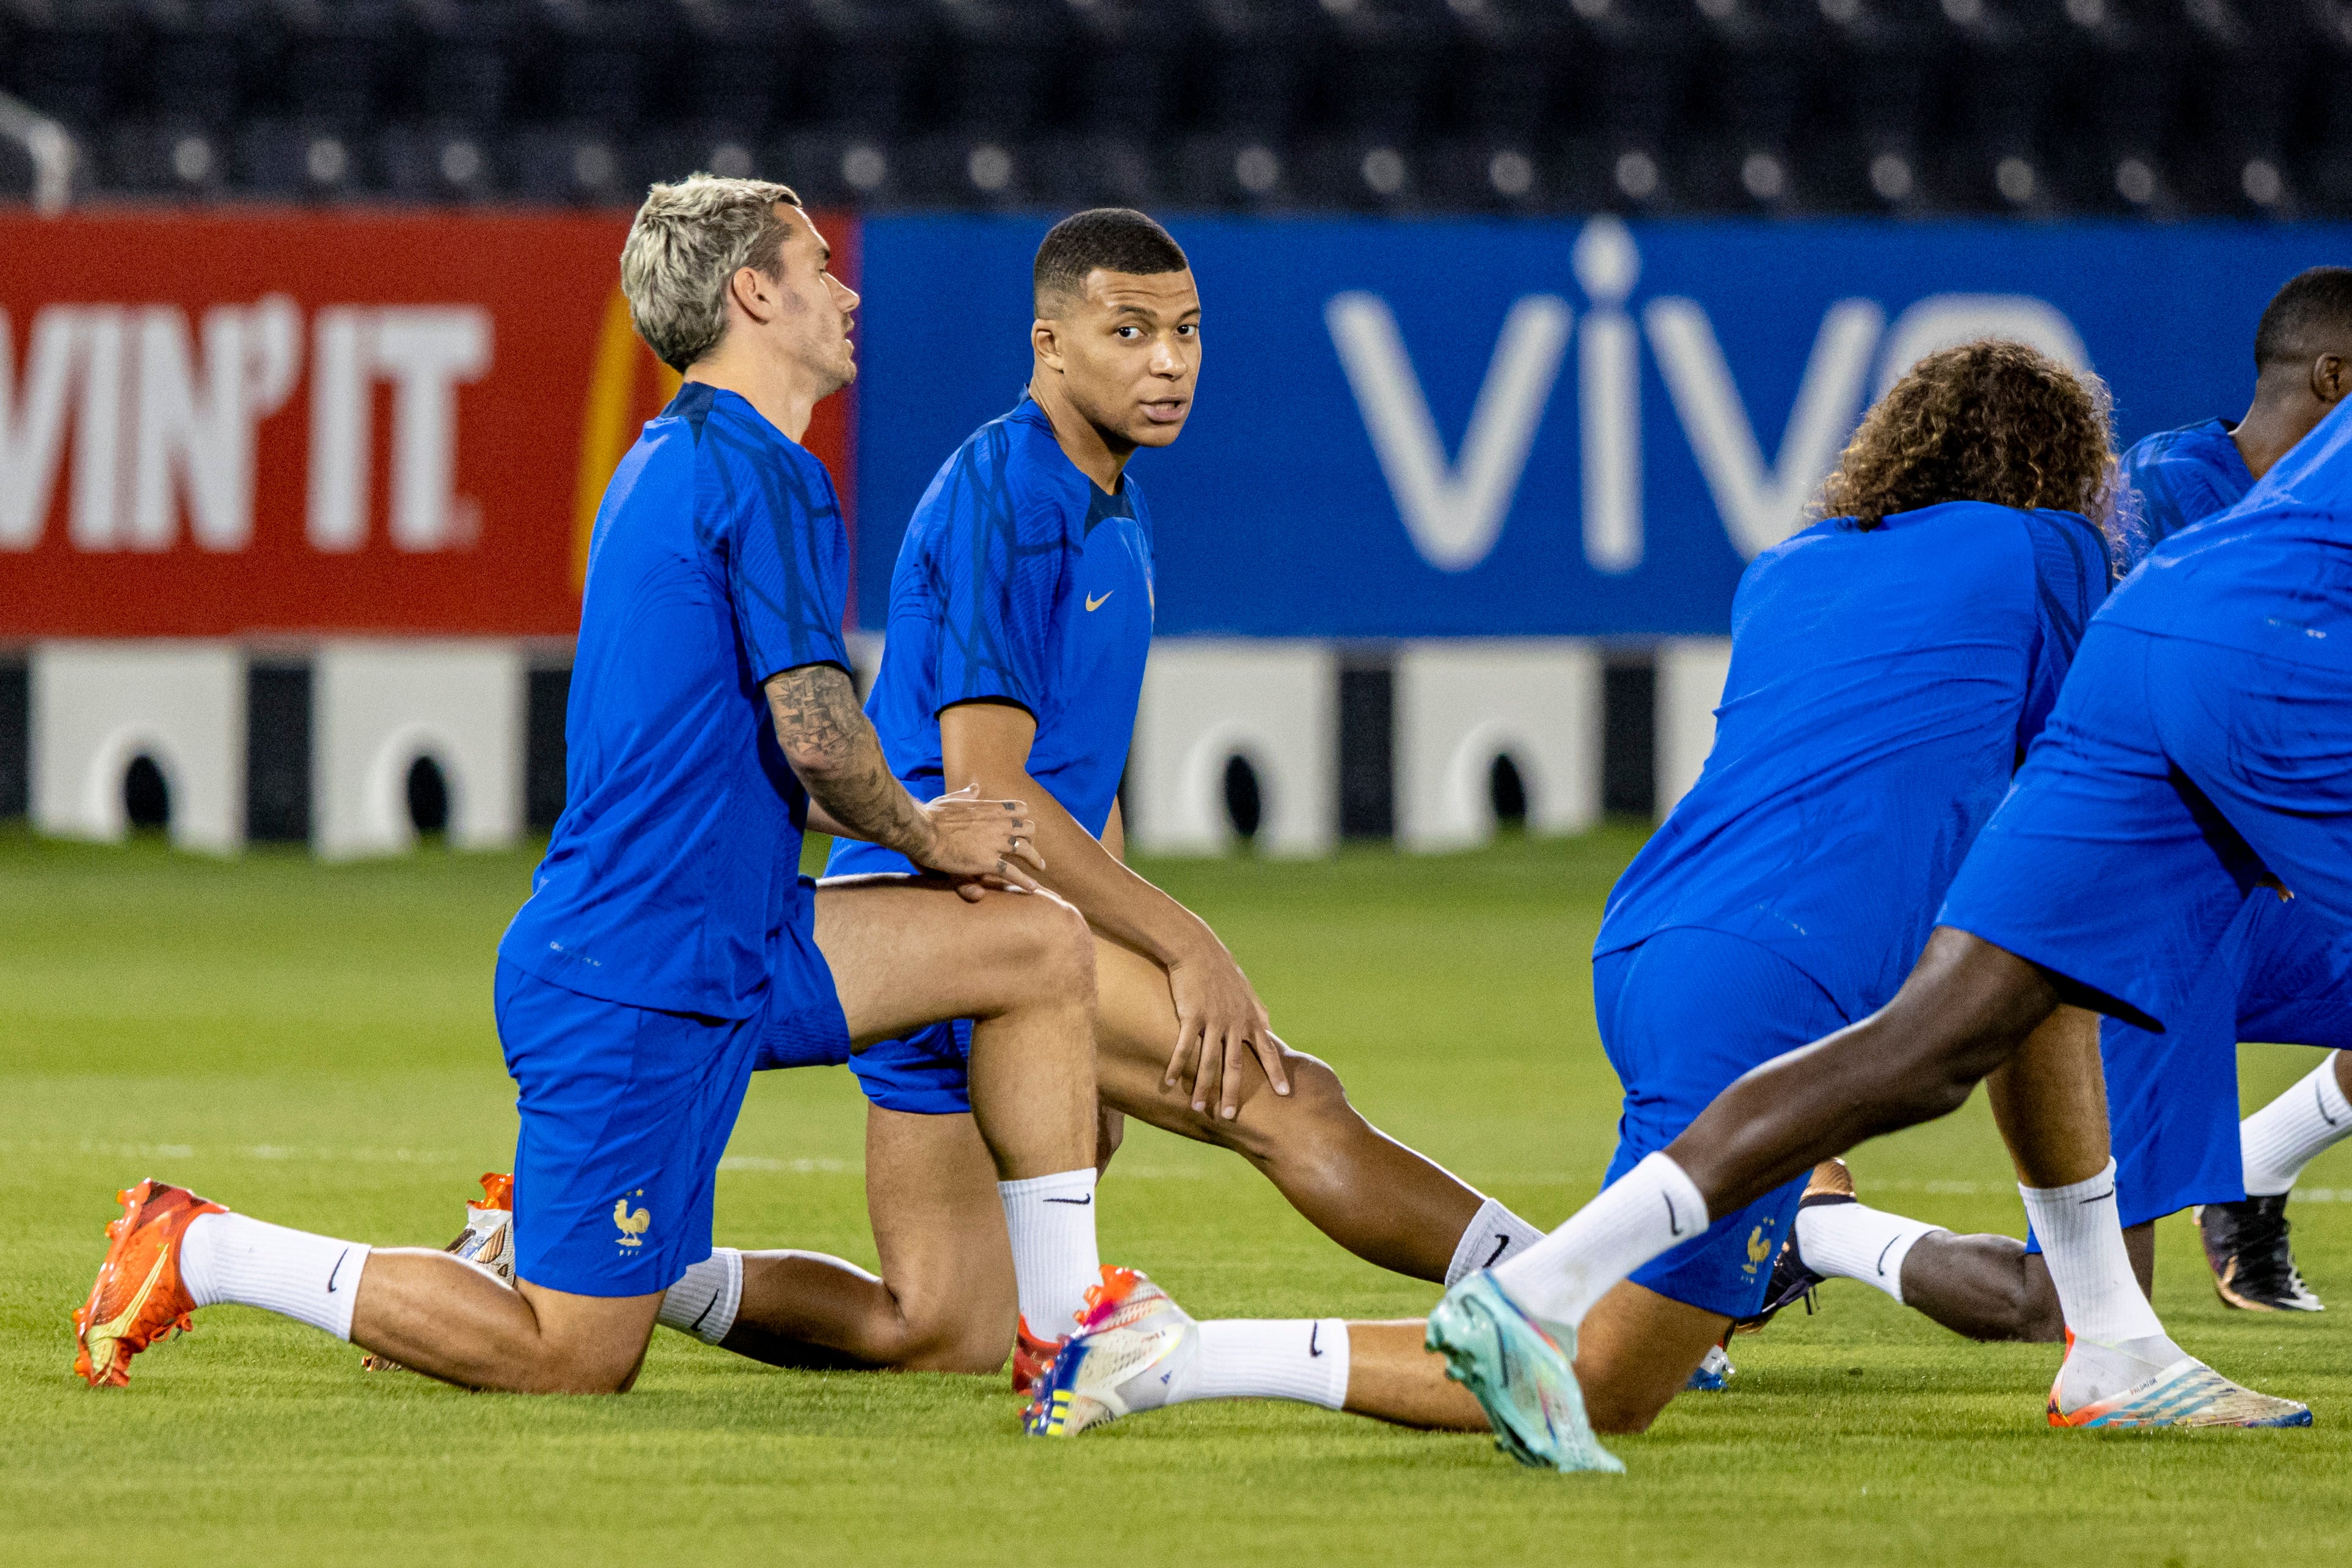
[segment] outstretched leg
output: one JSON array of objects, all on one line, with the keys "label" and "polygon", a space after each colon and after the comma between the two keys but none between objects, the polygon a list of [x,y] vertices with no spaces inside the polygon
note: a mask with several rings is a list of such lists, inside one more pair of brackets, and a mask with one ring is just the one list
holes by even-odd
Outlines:
[{"label": "outstretched leg", "polygon": [[1232,1149],[1252,1163],[1303,1216],[1342,1247],[1370,1262],[1413,1277],[1448,1282],[1529,1245],[1541,1233],[1418,1153],[1376,1129],[1351,1105],[1335,1071],[1313,1056],[1285,1051],[1293,1092],[1276,1095],[1253,1052],[1236,1051],[1243,1085],[1236,1115],[1229,1119],[1192,1106],[1189,1085],[1167,1086],[1163,1078],[1178,1026],[1165,973],[1158,965],[1125,947],[1098,938],[1095,944],[1097,994],[1097,1068],[1102,1102],[1121,1113],[1184,1136]]}]

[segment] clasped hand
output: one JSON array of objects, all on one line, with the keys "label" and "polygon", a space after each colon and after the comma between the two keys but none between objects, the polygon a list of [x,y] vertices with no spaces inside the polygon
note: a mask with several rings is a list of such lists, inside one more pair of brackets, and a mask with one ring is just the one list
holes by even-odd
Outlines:
[{"label": "clasped hand", "polygon": [[927,869],[958,879],[958,892],[968,901],[977,902],[990,889],[1032,893],[1040,891],[1034,874],[1046,869],[1034,845],[1034,825],[1024,802],[981,799],[971,785],[926,802],[922,808],[930,836],[926,852],[911,857]]}]

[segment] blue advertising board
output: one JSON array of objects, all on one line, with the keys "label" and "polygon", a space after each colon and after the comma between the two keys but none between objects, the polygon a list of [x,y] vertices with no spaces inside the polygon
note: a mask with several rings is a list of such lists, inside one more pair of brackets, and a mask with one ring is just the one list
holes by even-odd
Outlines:
[{"label": "blue advertising board", "polygon": [[[1203,366],[1194,413],[1176,446],[1135,459],[1157,527],[1159,632],[1372,640],[1424,636],[1721,634],[1746,560],[1795,529],[1868,401],[1925,351],[1979,335],[2017,336],[2104,376],[2113,389],[2120,439],[2243,409],[2251,395],[2252,328],[2271,292],[2305,266],[2352,260],[2352,229],[2340,227],[1622,223],[1608,216],[1554,224],[1177,219],[1203,298]],[[878,628],[905,520],[939,465],[977,425],[1013,406],[1029,372],[1030,266],[1046,219],[907,217],[872,219],[864,229],[858,496],[860,617]]]}]

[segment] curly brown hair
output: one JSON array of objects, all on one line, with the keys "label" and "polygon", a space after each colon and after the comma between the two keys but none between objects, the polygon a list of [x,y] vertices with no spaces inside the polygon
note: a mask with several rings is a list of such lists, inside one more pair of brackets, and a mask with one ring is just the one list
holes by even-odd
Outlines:
[{"label": "curly brown hair", "polygon": [[1890,515],[1956,500],[1978,500],[2021,509],[2041,507],[2077,512],[2105,530],[2112,527],[2113,455],[2110,395],[2103,381],[2089,371],[2074,372],[2031,346],[1990,338],[1943,349],[1924,357],[1871,408],[1823,486],[1817,510],[1824,517],[1851,517],[1867,530]]}]

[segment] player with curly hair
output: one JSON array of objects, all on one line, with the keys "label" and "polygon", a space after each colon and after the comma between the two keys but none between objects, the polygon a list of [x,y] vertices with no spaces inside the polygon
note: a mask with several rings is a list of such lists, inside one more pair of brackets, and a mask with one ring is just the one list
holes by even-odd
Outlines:
[{"label": "player with curly hair", "polygon": [[[2037,737],[2110,576],[2113,471],[2106,389],[2029,347],[1994,340],[1950,347],[1922,359],[1869,413],[1822,495],[1822,520],[1758,558],[1743,577],[1732,611],[1733,653],[1716,740],[1700,779],[1618,880],[1595,946],[1593,985],[1602,1044],[1625,1088],[1610,1194],[1640,1193],[1643,1217],[1654,1213],[1668,1243],[1612,1271],[1574,1270],[1565,1289],[1557,1282],[1559,1234],[1450,1291],[1425,1328],[1429,1347],[1468,1372],[1469,1394],[1446,1383],[1445,1362],[1424,1351],[1422,1322],[1343,1325],[1353,1351],[1347,1408],[1416,1425],[1475,1429],[1489,1417],[1507,1448],[1528,1463],[1615,1468],[1587,1430],[1642,1431],[1689,1378],[1734,1322],[1754,1313],[1791,1225],[1809,1164],[1751,1185],[1735,1201],[1708,1202],[1662,1153],[1729,1086],[1776,1058],[1870,1016],[1892,998],[1927,941],[1936,910],[2028,747]],[[1171,1308],[1135,1329],[1116,1323],[1079,1335],[1056,1364],[1032,1426],[1062,1433],[1182,1396],[1197,1333]],[[2042,1051],[2063,1068],[2087,1050],[2096,1060],[2090,1015],[2068,1011],[2045,1030]],[[1302,1354],[1344,1330],[1336,1322],[1298,1325]],[[1585,1291],[1570,1314],[1544,1309],[1555,1296]]]}]

